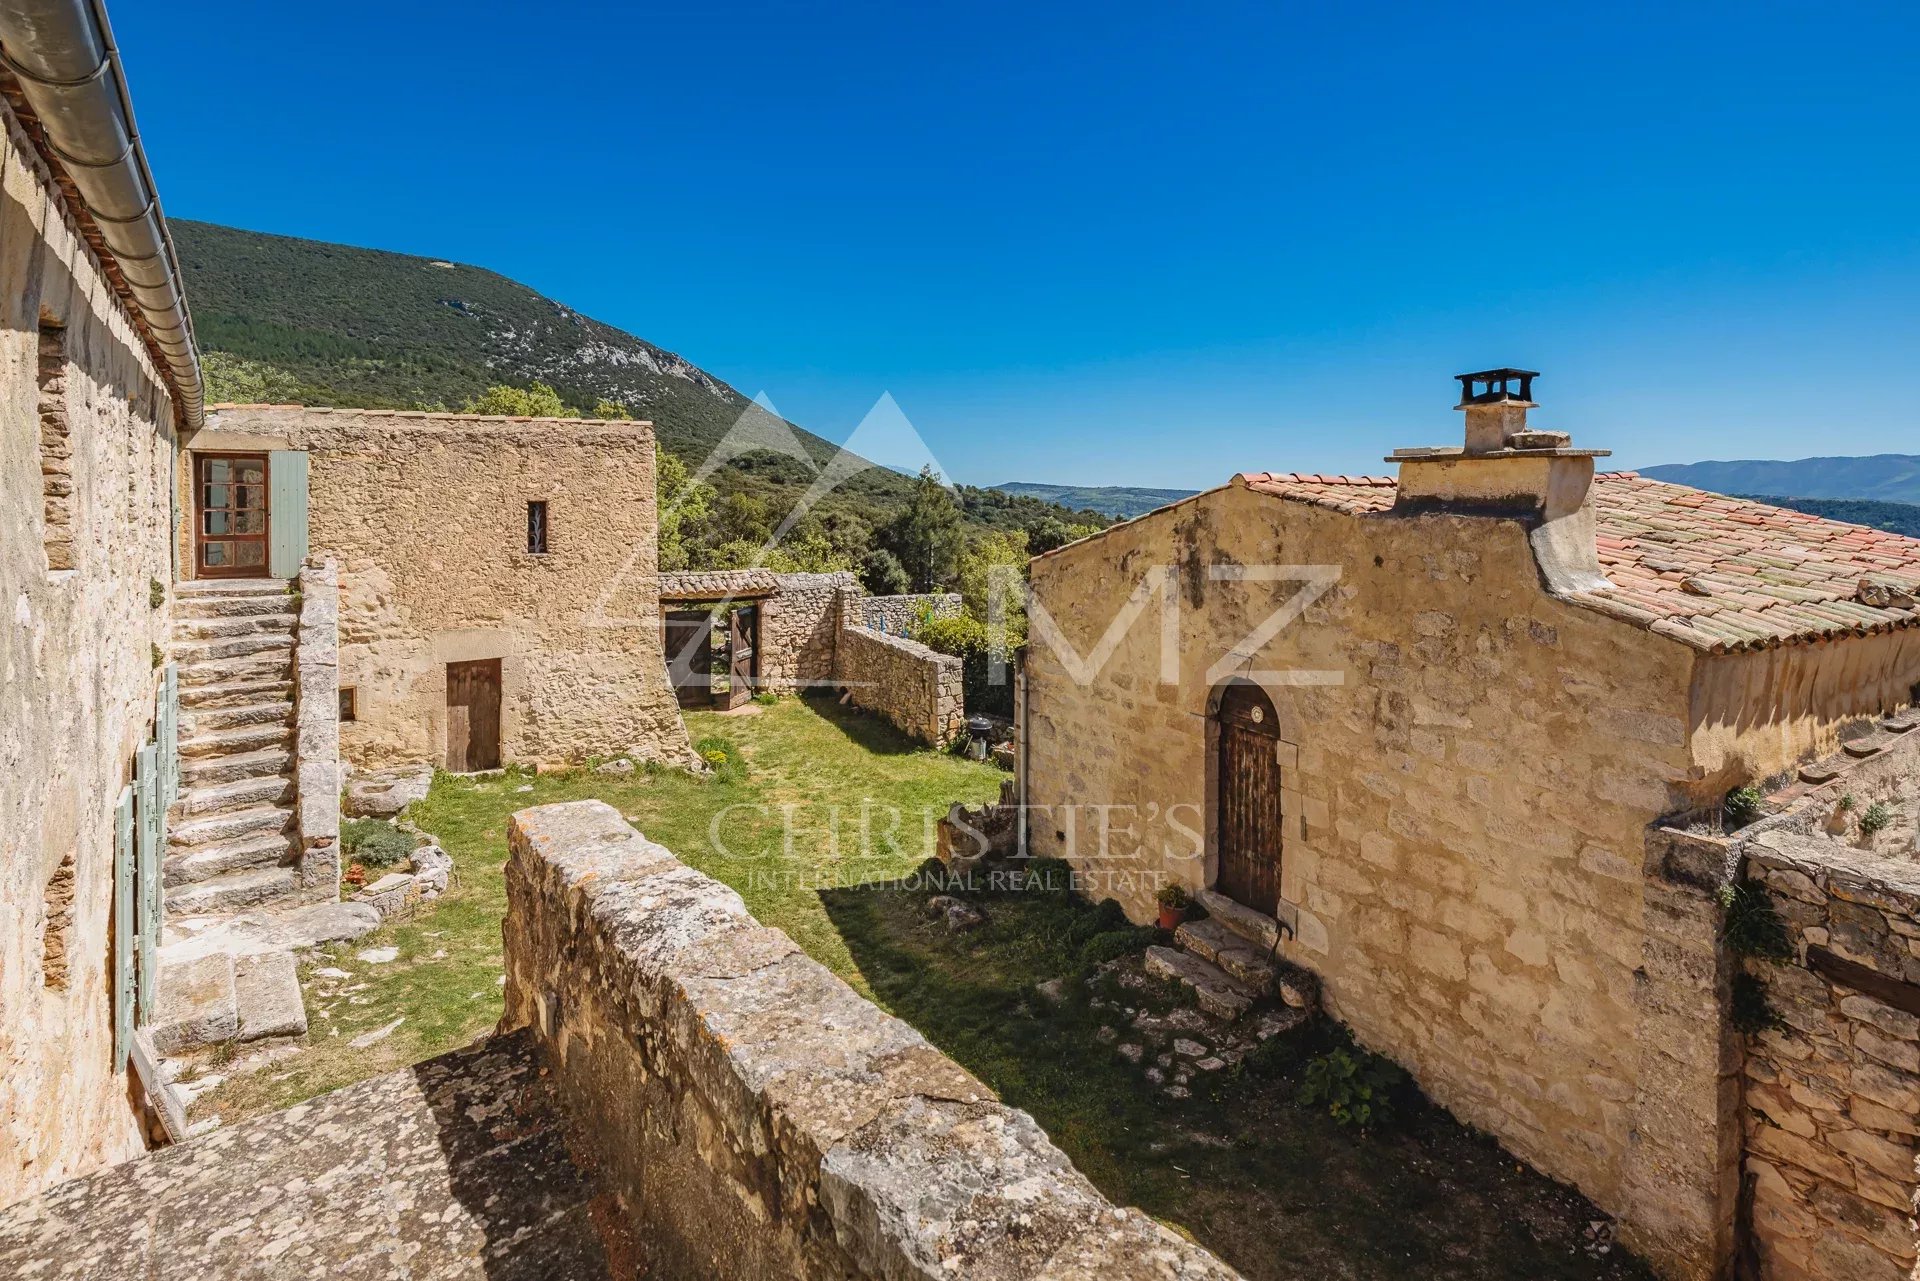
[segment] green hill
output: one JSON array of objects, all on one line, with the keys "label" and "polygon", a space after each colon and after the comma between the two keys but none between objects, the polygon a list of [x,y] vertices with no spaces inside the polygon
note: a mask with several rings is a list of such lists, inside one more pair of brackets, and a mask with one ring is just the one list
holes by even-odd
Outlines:
[{"label": "green hill", "polygon": [[1920,538],[1920,504],[1743,494],[1739,496],[1843,522],[1865,526],[1910,537]]},{"label": "green hill", "polygon": [[[783,519],[840,449],[835,443],[778,419],[676,353],[593,319],[495,272],[465,264],[180,220],[171,222],[207,373],[209,400],[292,402],[335,406],[458,409],[493,385],[546,383],[572,411],[590,415],[601,400],[653,421],[660,444],[696,472],[725,438],[724,464],[708,478],[716,494],[710,526],[689,536],[699,564],[722,563],[722,545],[752,542]],[[832,547],[839,560],[859,564],[912,494],[913,478],[849,454],[833,471],[842,478],[788,542]],[[1034,499],[958,485],[954,493],[969,532],[1105,524],[1103,517]]]},{"label": "green hill", "polygon": [[1009,482],[992,487],[1006,493],[1093,512],[1117,519],[1129,519],[1191,496],[1198,491],[1114,486],[1083,486],[1017,482]]}]

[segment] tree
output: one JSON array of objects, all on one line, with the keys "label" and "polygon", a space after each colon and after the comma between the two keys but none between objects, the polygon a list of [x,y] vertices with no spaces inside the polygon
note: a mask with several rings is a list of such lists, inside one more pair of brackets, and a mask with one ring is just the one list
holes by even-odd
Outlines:
[{"label": "tree", "polygon": [[713,490],[706,483],[691,480],[685,464],[674,454],[661,449],[657,456],[657,490],[659,567],[663,572],[693,568],[696,551],[710,532],[709,528]]},{"label": "tree", "polygon": [[774,527],[774,520],[767,501],[755,495],[736,491],[726,495],[719,501],[714,514],[715,536],[720,543],[741,542],[762,545],[770,538]]},{"label": "tree", "polygon": [[603,398],[596,402],[591,417],[598,419],[615,420],[632,420],[632,415],[624,404]]},{"label": "tree", "polygon": [[876,547],[868,551],[861,561],[859,574],[862,584],[871,595],[898,595],[910,592],[912,584],[907,572],[897,557],[884,547]]},{"label": "tree", "polygon": [[496,384],[466,404],[464,413],[521,417],[568,417],[572,414],[554,389],[537,381],[524,388]]},{"label": "tree", "polygon": [[1015,530],[990,533],[976,540],[960,558],[957,571],[958,586],[967,615],[983,624],[992,623],[991,608],[995,579],[1007,580],[1001,588],[1007,650],[1024,643],[1026,636],[1026,614],[1022,589],[1029,559],[1026,532]]},{"label": "tree", "polygon": [[906,506],[888,523],[886,543],[905,569],[915,591],[937,591],[953,581],[965,540],[961,513],[950,492],[930,465],[924,467],[915,481]]}]

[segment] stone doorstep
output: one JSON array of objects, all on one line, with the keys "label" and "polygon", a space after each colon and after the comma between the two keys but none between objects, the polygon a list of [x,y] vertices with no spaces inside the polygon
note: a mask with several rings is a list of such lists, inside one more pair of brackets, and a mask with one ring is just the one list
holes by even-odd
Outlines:
[{"label": "stone doorstep", "polygon": [[212,578],[178,581],[173,585],[176,597],[204,599],[210,597],[230,596],[287,595],[291,590],[289,580],[273,578]]},{"label": "stone doorstep", "polygon": [[215,953],[242,956],[274,951],[302,951],[328,943],[354,941],[382,924],[379,911],[368,904],[330,901],[287,909],[261,909],[228,916],[175,917],[167,922],[161,950],[162,965]]},{"label": "stone doorstep", "polygon": [[203,1046],[230,1041],[250,1041],[272,1036],[302,1036],[308,1028],[294,957],[286,951],[239,956],[217,951],[188,959],[163,962],[158,979],[156,1016],[149,1030],[155,1050],[162,1055],[172,1055]]},{"label": "stone doorstep", "polygon": [[1261,996],[1275,991],[1278,967],[1241,935],[1214,919],[1208,918],[1184,923],[1175,931],[1175,941],[1184,950],[1212,964]]},{"label": "stone doorstep", "polygon": [[1272,955],[1276,952],[1280,934],[1279,922],[1274,918],[1242,905],[1211,889],[1198,891],[1194,898],[1207,912],[1210,917],[1244,938],[1261,954]]},{"label": "stone doorstep", "polygon": [[1234,1020],[1253,1006],[1256,999],[1255,993],[1218,967],[1194,955],[1161,946],[1151,946],[1146,950],[1144,966],[1147,972],[1155,977],[1178,982],[1192,990],[1202,1011],[1220,1018]]}]

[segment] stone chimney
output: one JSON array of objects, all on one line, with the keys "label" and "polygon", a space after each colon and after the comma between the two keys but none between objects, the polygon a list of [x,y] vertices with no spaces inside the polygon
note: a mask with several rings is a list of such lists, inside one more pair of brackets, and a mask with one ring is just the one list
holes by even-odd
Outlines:
[{"label": "stone chimney", "polygon": [[1610,451],[1573,449],[1568,432],[1533,430],[1527,422],[1535,371],[1504,368],[1456,375],[1462,387],[1458,408],[1465,414],[1465,446],[1400,449],[1386,460],[1399,465],[1396,510],[1412,514],[1428,511],[1521,518],[1528,525],[1530,543],[1548,588],[1558,594],[1592,590],[1608,585],[1598,565],[1592,492],[1596,458],[1609,456]]}]

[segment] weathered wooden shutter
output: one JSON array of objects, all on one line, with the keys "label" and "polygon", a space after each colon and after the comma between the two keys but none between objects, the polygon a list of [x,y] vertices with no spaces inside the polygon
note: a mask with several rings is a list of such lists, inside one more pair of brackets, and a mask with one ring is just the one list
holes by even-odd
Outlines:
[{"label": "weathered wooden shutter", "polygon": [[297,575],[308,553],[308,454],[304,451],[272,451],[269,455],[269,540],[268,571],[271,577],[290,579]]},{"label": "weathered wooden shutter", "polygon": [[115,809],[115,856],[113,880],[113,978],[114,1057],[116,1074],[126,1070],[133,1037],[136,982],[134,791],[130,786],[120,792]]},{"label": "weathered wooden shutter", "polygon": [[142,1025],[150,1021],[155,1009],[157,952],[161,907],[160,854],[165,838],[164,806],[161,801],[163,789],[157,744],[141,748],[136,759],[135,793],[137,798],[136,867],[137,894],[135,932],[138,942],[136,1023]]}]

